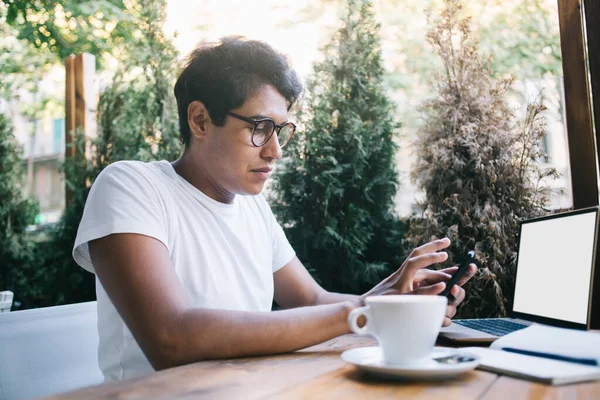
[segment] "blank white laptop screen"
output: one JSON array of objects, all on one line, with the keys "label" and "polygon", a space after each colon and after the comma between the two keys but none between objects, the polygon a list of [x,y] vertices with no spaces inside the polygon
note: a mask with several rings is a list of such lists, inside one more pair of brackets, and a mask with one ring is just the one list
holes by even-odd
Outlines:
[{"label": "blank white laptop screen", "polygon": [[596,211],[566,216],[522,224],[516,278],[513,311],[527,314],[583,324],[587,324],[591,275],[595,237]]}]

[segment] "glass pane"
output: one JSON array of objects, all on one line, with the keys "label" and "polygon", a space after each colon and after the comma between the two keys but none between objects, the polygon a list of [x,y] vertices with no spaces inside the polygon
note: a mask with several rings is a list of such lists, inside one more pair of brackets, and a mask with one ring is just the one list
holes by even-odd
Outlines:
[{"label": "glass pane", "polygon": [[[523,121],[528,103],[541,100],[548,109],[543,113],[547,120],[547,137],[541,141],[548,155],[538,160],[542,167],[555,167],[560,174],[560,178],[546,183],[556,190],[548,207],[554,209],[572,208],[572,197],[570,183],[570,171],[567,145],[558,8],[556,0],[494,0],[483,2],[464,2],[464,14],[472,17],[472,37],[479,42],[480,53],[484,58],[490,56],[490,70],[495,78],[501,79],[512,75],[515,80],[505,98],[516,114],[515,124]],[[420,106],[435,95],[433,73],[442,69],[441,62],[425,38],[426,33],[431,27],[424,10],[429,7],[434,15],[438,15],[444,3],[436,0],[396,2],[389,0],[381,0],[376,3],[382,23],[384,59],[389,76],[389,88],[398,106],[398,119],[403,123],[398,163],[402,181],[402,187],[397,196],[396,209],[402,217],[413,213],[415,199],[421,199],[422,195],[410,179],[410,173],[416,160],[411,145],[416,139],[423,122]]]}]

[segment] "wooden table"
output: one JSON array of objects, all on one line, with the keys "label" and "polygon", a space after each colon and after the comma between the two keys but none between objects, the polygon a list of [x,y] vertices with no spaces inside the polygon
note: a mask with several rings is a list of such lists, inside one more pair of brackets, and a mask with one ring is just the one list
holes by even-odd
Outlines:
[{"label": "wooden table", "polygon": [[466,373],[452,380],[428,382],[409,382],[385,381],[365,375],[341,360],[340,353],[347,349],[375,345],[375,340],[369,337],[361,337],[354,335],[346,335],[295,353],[273,356],[202,362],[158,372],[141,377],[88,388],[52,398],[55,399],[225,399],[333,399],[337,398],[350,399],[358,398],[389,399],[499,399],[503,400],[534,399],[600,399],[600,382],[596,382],[561,386],[548,386],[477,370]]}]

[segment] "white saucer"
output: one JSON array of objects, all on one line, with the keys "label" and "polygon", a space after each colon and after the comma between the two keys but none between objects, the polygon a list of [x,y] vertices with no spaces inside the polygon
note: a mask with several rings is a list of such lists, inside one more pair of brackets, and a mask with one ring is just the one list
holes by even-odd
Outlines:
[{"label": "white saucer", "polygon": [[[394,378],[415,379],[435,379],[452,377],[465,372],[475,369],[480,363],[480,357],[475,354],[462,351],[458,349],[435,347],[432,352],[431,357],[431,362],[414,366],[394,365],[386,365],[383,360],[383,355],[379,346],[352,349],[343,352],[341,356],[344,361],[354,365],[359,369],[367,372]],[[434,360],[440,358],[457,356],[456,360],[452,357],[453,363],[445,363]],[[460,356],[464,357],[461,361]]]}]

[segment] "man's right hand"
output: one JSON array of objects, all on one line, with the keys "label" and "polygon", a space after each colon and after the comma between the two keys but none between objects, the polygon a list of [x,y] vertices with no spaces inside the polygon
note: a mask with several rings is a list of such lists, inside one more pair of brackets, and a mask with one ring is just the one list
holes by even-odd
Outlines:
[{"label": "man's right hand", "polygon": [[446,238],[438,240],[433,241],[414,249],[406,259],[400,268],[368,292],[359,298],[363,301],[367,296],[383,295],[406,294],[413,294],[432,295],[439,294],[445,287],[445,282],[452,276],[446,272],[424,269],[435,264],[441,263],[447,260],[448,256],[447,252],[439,251],[447,248],[450,244],[450,240]]},{"label": "man's right hand", "polygon": [[[413,250],[399,269],[368,292],[358,298],[358,303],[363,306],[365,297],[380,295],[414,294],[419,295],[437,295],[445,289],[446,283],[457,270],[456,266],[437,271],[425,269],[429,266],[447,261],[448,254],[442,250],[448,247],[451,242],[447,237],[423,245]],[[454,297],[453,301],[449,303],[444,325],[449,325],[451,319],[456,312],[456,307],[464,298],[464,289],[457,287],[451,291]],[[477,272],[476,264],[471,264],[467,273],[459,282],[458,286],[462,286],[466,282]]]}]

